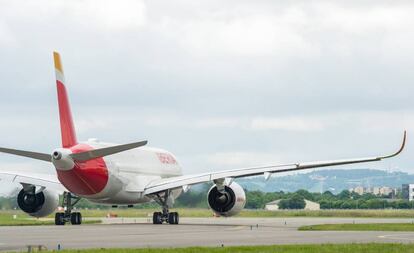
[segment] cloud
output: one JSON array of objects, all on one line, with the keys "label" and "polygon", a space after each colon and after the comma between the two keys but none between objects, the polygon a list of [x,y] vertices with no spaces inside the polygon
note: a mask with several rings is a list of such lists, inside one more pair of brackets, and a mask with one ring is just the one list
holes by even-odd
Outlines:
[{"label": "cloud", "polygon": [[205,11],[201,11],[197,17],[176,17],[168,14],[158,26],[160,31],[170,37],[174,37],[182,47],[190,53],[195,56],[207,57],[211,54],[224,56],[233,55],[248,57],[253,56],[270,56],[283,55],[301,52],[303,56],[314,53],[312,44],[307,41],[301,33],[303,24],[307,21],[302,10],[295,8],[286,8],[278,15],[274,15],[254,5],[245,5],[241,4],[231,8],[206,9]]},{"label": "cloud", "polygon": [[10,30],[5,24],[1,23],[0,24],[0,45],[7,47],[13,47],[13,46],[16,42],[16,38],[15,38]]},{"label": "cloud", "polygon": [[100,119],[99,120],[90,118],[86,119],[82,118],[76,122],[76,131],[81,134],[91,132],[97,131],[101,131],[107,129],[112,125],[116,125],[116,122],[108,120],[104,120]]},{"label": "cloud", "polygon": [[110,29],[111,30],[115,30],[134,29],[146,25],[146,6],[144,2],[140,0],[124,0],[120,1],[104,0],[76,0],[74,1],[61,1],[65,3],[61,6],[63,10],[69,10],[71,17],[82,25],[87,19],[88,21],[87,26],[93,25],[104,30]]},{"label": "cloud", "polygon": [[297,131],[321,131],[325,129],[325,125],[322,122],[315,119],[310,119],[295,117],[291,117],[287,118],[257,118],[252,120],[251,125],[252,130],[267,130],[271,129],[274,130]]},{"label": "cloud", "polygon": [[[140,0],[135,1],[131,0],[114,1],[108,0],[78,0],[70,1],[58,0],[51,2],[44,0],[35,1],[33,0],[26,1],[19,0],[6,3],[2,3],[3,11],[1,20],[13,28],[17,26],[11,22],[16,17],[22,17],[20,23],[29,24],[25,22],[45,23],[52,22],[56,24],[66,24],[60,29],[71,28],[94,29],[99,28],[105,30],[114,30],[133,29],[145,25],[146,21],[146,6],[144,2]],[[23,4],[26,8],[21,8]],[[57,30],[59,33],[64,31]]]},{"label": "cloud", "polygon": [[252,166],[260,166],[268,164],[276,164],[280,163],[280,161],[277,154],[266,153],[254,152],[223,152],[219,153],[215,153],[206,155],[204,159],[214,168],[218,169],[229,168],[233,168],[233,169]]},{"label": "cloud", "polygon": [[[361,50],[374,53],[380,53],[379,57],[389,56],[389,50],[404,52],[399,48],[390,48],[389,45],[396,43],[400,44],[409,41],[414,35],[409,31],[409,26],[413,25],[414,21],[411,14],[414,7],[410,4],[402,4],[392,5],[385,3],[376,4],[328,2],[297,2],[293,4],[270,3],[262,4],[244,2],[237,4],[230,4],[215,8],[207,6],[202,6],[194,10],[195,15],[182,15],[178,16],[171,13],[165,14],[159,23],[154,24],[158,32],[177,42],[192,55],[210,59],[212,55],[222,58],[238,56],[245,57],[259,57],[268,59],[272,56],[272,61],[287,61],[292,57],[296,59],[313,59],[318,58],[327,53],[346,58],[350,57]],[[406,43],[404,50],[411,50],[410,46]],[[376,42],[376,47],[370,46]]]},{"label": "cloud", "polygon": [[155,117],[151,116],[143,121],[145,125],[156,127],[165,127],[198,128],[202,129],[225,128],[237,128],[241,130],[252,130],[256,131],[271,130],[276,130],[291,131],[295,132],[300,131],[321,131],[327,127],[322,119],[316,119],[305,116],[304,117],[298,116],[274,118],[264,117],[249,117],[245,116],[241,117],[207,117],[203,118],[193,117],[188,117],[181,115],[169,115],[169,117]]},{"label": "cloud", "polygon": [[[263,162],[291,162],[354,157],[387,153],[397,147],[403,128],[414,131],[414,104],[412,100],[414,77],[413,17],[414,2],[390,3],[386,1],[364,2],[294,1],[189,1],[142,1],[78,0],[70,1],[24,0],[0,1],[0,87],[1,145],[48,153],[60,144],[60,137],[51,51],[57,49],[61,52],[78,136],[82,140],[93,137],[118,144],[148,138],[150,145],[167,149],[176,154],[187,173],[206,171],[211,168],[229,168],[259,165]],[[410,151],[411,145],[408,140],[406,151],[395,159],[361,166],[384,169],[392,164],[409,171],[411,167]],[[4,166],[22,159],[1,155]],[[34,167],[43,169],[42,164],[34,163]]]},{"label": "cloud", "polygon": [[[117,110],[109,112],[107,109],[100,110],[98,107],[95,112],[89,112],[90,114],[96,113],[93,117],[83,114],[76,123],[79,131],[83,133],[88,132],[107,130],[117,127],[119,123],[125,124],[127,123],[132,126],[154,127],[162,129],[198,129],[202,130],[225,129],[231,129],[241,131],[251,131],[256,132],[265,131],[301,133],[305,133],[329,131],[333,129],[345,127],[362,131],[376,132],[397,131],[405,129],[414,129],[414,112],[410,110],[388,111],[381,111],[361,110],[357,112],[354,111],[324,112],[309,114],[295,114],[291,113],[287,116],[276,117],[241,114],[237,116],[221,117],[216,117],[202,116],[170,111],[140,111],[140,117],[132,117],[129,113]],[[112,115],[110,119],[104,119],[103,111]],[[25,122],[17,118],[14,120],[8,120],[14,122]],[[8,126],[0,124],[5,130]]]}]

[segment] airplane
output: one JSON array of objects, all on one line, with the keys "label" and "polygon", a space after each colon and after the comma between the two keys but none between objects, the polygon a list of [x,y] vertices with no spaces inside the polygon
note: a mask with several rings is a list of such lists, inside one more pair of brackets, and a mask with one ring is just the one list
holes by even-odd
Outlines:
[{"label": "airplane", "polygon": [[78,142],[72,116],[60,54],[54,51],[54,61],[61,134],[61,147],[54,149],[51,154],[6,148],[0,148],[1,152],[52,163],[56,170],[55,175],[39,174],[28,172],[0,171],[0,180],[20,183],[23,187],[18,194],[17,201],[21,210],[34,217],[42,217],[52,214],[57,208],[59,204],[59,195],[63,193],[62,206],[64,211],[55,212],[55,225],[64,225],[69,222],[74,225],[82,224],[82,216],[80,212],[74,211],[73,207],[82,197],[94,203],[131,206],[137,204],[156,201],[161,207],[162,211],[153,213],[153,224],[179,224],[179,216],[178,212],[170,212],[175,200],[180,194],[189,190],[192,185],[209,182],[214,184],[207,193],[207,202],[212,211],[219,216],[227,217],[236,215],[244,208],[246,201],[246,196],[242,187],[234,181],[236,178],[263,175],[266,181],[275,173],[304,170],[322,167],[379,161],[396,156],[401,153],[404,148],[406,140],[406,130],[404,134],[402,144],[398,151],[390,155],[351,159],[270,165],[185,175],[173,154],[165,150],[146,146],[146,140],[121,145],[103,142],[93,139],[83,142]]}]

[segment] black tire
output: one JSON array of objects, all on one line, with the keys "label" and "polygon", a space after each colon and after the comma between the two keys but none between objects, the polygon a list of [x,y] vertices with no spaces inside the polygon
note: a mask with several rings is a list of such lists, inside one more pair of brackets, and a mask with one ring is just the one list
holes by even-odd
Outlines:
[{"label": "black tire", "polygon": [[162,224],[162,213],[160,212],[154,212],[153,215],[153,224]]},{"label": "black tire", "polygon": [[178,224],[179,222],[179,216],[177,212],[172,212],[170,213],[171,219],[171,223],[169,224]]},{"label": "black tire", "polygon": [[77,214],[78,218],[78,225],[82,224],[82,217],[81,213],[78,212]]},{"label": "black tire", "polygon": [[171,224],[175,224],[175,217],[173,212],[172,212],[168,214],[168,223]]},{"label": "black tire", "polygon": [[81,214],[77,212],[73,212],[75,213],[71,213],[71,224],[74,225],[80,225],[81,223]]},{"label": "black tire", "polygon": [[76,225],[77,223],[77,217],[76,213],[71,213],[70,218],[71,223],[72,225]]},{"label": "black tire", "polygon": [[168,219],[169,224],[178,224],[179,220],[179,216],[177,212],[171,212],[170,214],[169,212]]},{"label": "black tire", "polygon": [[65,225],[64,214],[65,213],[56,213],[55,216],[55,225]]},{"label": "black tire", "polygon": [[175,218],[175,223],[173,224],[179,224],[179,216],[178,212],[174,212]]}]

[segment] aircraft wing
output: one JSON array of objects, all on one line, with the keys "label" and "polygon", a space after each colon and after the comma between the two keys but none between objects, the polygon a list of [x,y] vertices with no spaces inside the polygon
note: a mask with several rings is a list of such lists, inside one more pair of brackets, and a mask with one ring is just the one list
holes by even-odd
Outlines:
[{"label": "aircraft wing", "polygon": [[391,155],[381,156],[362,158],[326,161],[320,161],[300,163],[283,164],[279,164],[255,167],[235,169],[215,172],[181,176],[162,179],[153,181],[146,186],[144,193],[148,195],[162,192],[167,190],[180,188],[181,187],[186,191],[189,186],[201,183],[210,182],[224,182],[223,180],[229,179],[231,183],[233,178],[238,178],[252,176],[263,175],[266,180],[274,173],[278,173],[292,171],[296,171],[324,167],[341,165],[361,163],[379,161],[396,156],[404,149],[406,138],[406,132],[404,132],[403,142],[399,150]]},{"label": "aircraft wing", "polygon": [[0,182],[14,182],[19,183],[23,185],[33,185],[42,188],[50,189],[59,192],[67,191],[63,185],[59,181],[56,176],[57,175],[47,174],[19,172],[0,171]]}]

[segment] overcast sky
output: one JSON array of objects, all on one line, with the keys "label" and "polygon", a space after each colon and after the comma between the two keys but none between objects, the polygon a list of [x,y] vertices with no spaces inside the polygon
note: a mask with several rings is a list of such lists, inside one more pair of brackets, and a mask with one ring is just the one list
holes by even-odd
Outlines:
[{"label": "overcast sky", "polygon": [[[97,138],[104,141],[119,143],[148,139],[150,146],[165,148],[177,155],[186,173],[190,173],[282,162],[295,162],[388,154],[398,148],[404,128],[414,133],[414,102],[412,97],[414,89],[414,3],[410,1],[391,2],[387,1],[207,1],[65,0],[0,0],[0,145],[49,153],[60,144],[52,50],[57,50],[61,53],[79,139]],[[40,172],[53,171],[50,164],[0,154],[0,169],[33,169]],[[401,156],[387,161],[357,167],[401,170],[414,173],[410,155],[413,145],[409,137],[407,148]]]}]

